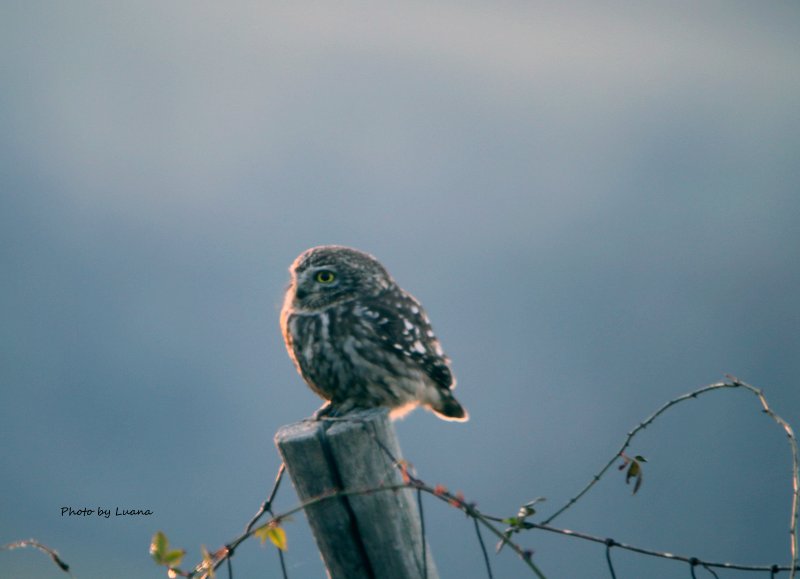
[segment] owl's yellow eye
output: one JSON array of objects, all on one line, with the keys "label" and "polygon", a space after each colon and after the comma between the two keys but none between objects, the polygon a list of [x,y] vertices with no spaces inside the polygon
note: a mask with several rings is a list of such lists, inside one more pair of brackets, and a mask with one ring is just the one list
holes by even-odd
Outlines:
[{"label": "owl's yellow eye", "polygon": [[319,270],[315,276],[315,280],[320,283],[327,284],[332,283],[335,279],[335,275],[332,271],[326,270]]}]

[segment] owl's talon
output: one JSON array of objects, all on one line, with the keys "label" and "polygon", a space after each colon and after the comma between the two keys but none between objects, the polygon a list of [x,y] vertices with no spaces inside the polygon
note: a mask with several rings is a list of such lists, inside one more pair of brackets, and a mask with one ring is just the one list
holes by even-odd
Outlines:
[{"label": "owl's talon", "polygon": [[310,419],[314,421],[319,421],[324,419],[328,417],[332,413],[333,409],[330,403],[326,402],[323,406],[313,413]]}]

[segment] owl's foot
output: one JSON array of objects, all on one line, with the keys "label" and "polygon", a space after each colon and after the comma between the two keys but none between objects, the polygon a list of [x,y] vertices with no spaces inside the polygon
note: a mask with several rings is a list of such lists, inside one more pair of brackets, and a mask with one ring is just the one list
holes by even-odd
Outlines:
[{"label": "owl's foot", "polygon": [[322,421],[326,420],[333,421],[347,419],[347,415],[354,411],[353,407],[345,405],[335,405],[328,401],[312,415],[311,420],[318,421]]},{"label": "owl's foot", "polygon": [[319,421],[328,418],[334,417],[336,414],[336,410],[334,406],[332,406],[330,402],[326,402],[324,405],[314,412],[310,419],[314,421]]},{"label": "owl's foot", "polygon": [[355,418],[352,414],[371,409],[367,408],[357,407],[347,403],[334,405],[330,402],[327,402],[321,407],[307,420],[312,421],[319,421],[332,422],[353,420]]}]

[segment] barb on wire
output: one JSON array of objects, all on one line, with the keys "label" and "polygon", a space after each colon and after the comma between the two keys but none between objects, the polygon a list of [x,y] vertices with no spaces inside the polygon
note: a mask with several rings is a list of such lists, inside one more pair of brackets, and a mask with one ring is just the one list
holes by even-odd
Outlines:
[{"label": "barb on wire", "polygon": [[715,571],[710,567],[694,557],[690,559],[689,564],[690,572],[692,579],[697,579],[695,570],[698,566],[702,567],[711,575],[715,578],[719,579],[719,577]]},{"label": "barb on wire", "polygon": [[[281,484],[287,466],[282,462],[277,472],[273,486],[267,498],[254,516],[246,526],[244,533],[226,545],[227,549],[225,559],[229,561],[233,554],[236,547],[254,532],[254,528],[263,515],[266,513],[270,514],[274,520],[276,519],[272,507],[274,501]],[[288,576],[283,549],[277,548],[283,579],[288,579]],[[222,561],[219,561],[214,568],[218,568]]]},{"label": "barb on wire", "polygon": [[[286,469],[285,463],[282,462],[280,466],[268,498],[262,504],[256,514],[247,525],[245,529],[245,534],[249,533],[253,528],[261,517],[267,512],[272,513],[272,505],[279,488]],[[228,546],[234,549],[238,542],[235,546],[232,541]]]}]

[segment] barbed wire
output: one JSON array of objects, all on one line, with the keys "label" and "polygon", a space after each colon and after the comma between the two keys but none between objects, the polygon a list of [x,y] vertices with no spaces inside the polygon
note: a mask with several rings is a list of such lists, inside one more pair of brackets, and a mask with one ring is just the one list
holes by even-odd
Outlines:
[{"label": "barbed wire", "polygon": [[[731,376],[726,377],[731,381],[714,383],[670,400],[630,431],[617,452],[590,480],[581,490],[552,514],[540,522],[530,520],[536,513],[535,506],[539,499],[522,506],[516,516],[506,517],[494,516],[479,510],[474,502],[468,502],[461,492],[453,493],[441,484],[431,486],[418,477],[409,463],[394,456],[375,434],[374,425],[356,417],[344,417],[324,420],[359,422],[399,472],[402,482],[358,489],[337,489],[306,500],[276,515],[272,507],[286,471],[285,463],[280,465],[270,492],[242,533],[213,553],[204,552],[203,561],[188,571],[183,571],[176,565],[166,564],[169,577],[185,577],[189,579],[202,579],[214,577],[217,570],[224,564],[229,579],[234,577],[232,561],[238,548],[243,542],[265,530],[276,545],[283,579],[289,579],[285,558],[285,533],[281,525],[293,515],[311,506],[325,501],[383,492],[415,491],[421,526],[422,544],[423,578],[428,576],[425,515],[423,504],[423,493],[431,496],[466,514],[472,520],[489,579],[494,579],[489,555],[481,532],[483,528],[498,538],[497,552],[507,546],[518,556],[533,574],[542,579],[546,576],[533,561],[532,551],[523,547],[514,537],[526,532],[537,530],[604,545],[606,563],[610,577],[616,579],[616,573],[612,557],[612,549],[620,549],[643,555],[682,562],[688,565],[691,578],[696,577],[695,568],[701,567],[713,576],[718,577],[715,569],[761,572],[769,572],[773,578],[779,573],[789,570],[789,579],[794,579],[799,569],[797,528],[800,491],[800,476],[798,472],[798,444],[792,427],[769,406],[763,391]],[[783,429],[789,441],[792,458],[792,489],[790,515],[790,543],[791,561],[789,565],[748,565],[731,562],[715,562],[696,557],[643,548],[610,538],[599,537],[582,532],[553,526],[551,522],[572,507],[588,493],[620,458],[627,464],[631,461],[625,454],[636,435],[677,404],[723,389],[743,389],[757,396],[764,413]],[[70,568],[54,550],[32,539],[6,544],[0,550],[32,547],[49,555],[56,565],[71,576]],[[176,550],[168,553],[181,559],[184,551]],[[162,547],[167,548],[166,537]]]},{"label": "barbed wire", "polygon": [[[233,579],[230,563],[235,548],[255,532],[254,527],[265,513],[273,517],[260,528],[269,525],[279,526],[287,517],[319,502],[343,497],[381,492],[396,492],[403,489],[416,490],[421,525],[424,577],[427,573],[425,517],[422,498],[424,492],[462,511],[473,520],[476,535],[486,567],[487,577],[493,579],[491,563],[481,531],[481,526],[499,538],[498,549],[508,545],[535,575],[543,579],[544,575],[532,560],[532,552],[522,547],[512,536],[525,531],[540,530],[604,545],[606,562],[610,576],[615,579],[616,573],[611,555],[612,549],[616,548],[648,556],[684,562],[689,566],[690,576],[695,577],[695,569],[700,566],[716,578],[715,569],[723,569],[771,573],[773,577],[779,572],[790,571],[790,579],[795,577],[798,569],[797,554],[798,461],[796,437],[790,425],[772,410],[761,390],[733,377],[728,377],[731,382],[721,382],[709,385],[670,400],[629,432],[619,450],[590,480],[580,491],[541,523],[529,520],[536,512],[532,506],[536,501],[522,507],[517,517],[500,517],[484,513],[458,493],[452,493],[441,485],[431,486],[417,477],[409,463],[396,457],[378,438],[368,422],[356,417],[344,417],[325,420],[360,422],[385,455],[400,472],[403,482],[371,488],[338,490],[314,497],[277,516],[270,509],[286,468],[282,464],[270,495],[242,534],[219,551],[220,557],[214,562],[213,570],[227,560],[229,577]],[[597,537],[583,532],[555,527],[549,524],[584,497],[620,458],[627,459],[625,453],[638,433],[650,425],[668,410],[678,404],[716,390],[743,388],[758,397],[763,411],[784,430],[789,440],[792,454],[792,494],[790,524],[790,549],[792,558],[790,565],[747,565],[738,563],[709,561],[702,558],[643,548],[610,538]],[[194,572],[183,574],[188,577],[206,577],[209,566],[207,562],[196,567]],[[281,555],[283,578],[288,579],[284,561]]]},{"label": "barbed wire", "polygon": [[[468,503],[459,493],[453,494],[440,486],[432,487],[414,476],[407,474],[407,480],[402,483],[362,489],[339,490],[312,498],[273,518],[268,522],[279,524],[289,516],[323,501],[350,496],[370,494],[381,492],[394,492],[405,489],[415,490],[419,493],[426,493],[462,511],[473,520],[487,566],[487,576],[492,578],[491,568],[486,550],[480,532],[480,524],[492,531],[500,541],[499,545],[509,545],[525,561],[531,563],[532,554],[505,535],[504,531],[492,523],[507,523],[509,519],[487,514],[479,510],[474,503]],[[776,573],[791,570],[790,566],[770,565],[748,565],[736,563],[707,561],[700,558],[642,548],[609,538],[604,538],[573,530],[560,528],[529,521],[524,529],[537,529],[600,544],[605,546],[606,558],[610,576],[614,579],[616,575],[611,555],[611,548],[617,548],[649,556],[684,562],[689,565],[690,573],[694,577],[694,568],[701,566],[715,576],[714,568],[743,571]],[[177,573],[187,577],[207,577],[207,570],[201,564],[193,573]],[[545,577],[539,570],[536,576]],[[224,560],[220,559],[215,568]],[[232,552],[225,556],[230,557]]]}]

